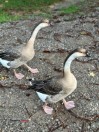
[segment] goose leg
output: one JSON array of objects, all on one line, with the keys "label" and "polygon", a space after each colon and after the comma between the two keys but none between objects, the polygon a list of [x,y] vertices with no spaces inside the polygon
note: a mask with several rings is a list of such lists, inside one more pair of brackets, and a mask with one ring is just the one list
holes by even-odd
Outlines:
[{"label": "goose leg", "polygon": [[15,75],[17,79],[21,79],[25,76],[24,75],[20,73],[16,73],[16,70],[14,68],[14,75]]},{"label": "goose leg", "polygon": [[44,106],[43,104],[43,109],[45,112],[46,113],[51,115],[53,111],[53,108],[52,108],[48,106],[47,106],[46,102]]},{"label": "goose leg", "polygon": [[75,107],[74,101],[68,101],[67,103],[65,99],[63,99],[63,102],[66,109],[68,110]]},{"label": "goose leg", "polygon": [[26,64],[24,64],[28,69],[31,73],[38,73],[39,72],[37,68],[34,69],[30,67]]}]

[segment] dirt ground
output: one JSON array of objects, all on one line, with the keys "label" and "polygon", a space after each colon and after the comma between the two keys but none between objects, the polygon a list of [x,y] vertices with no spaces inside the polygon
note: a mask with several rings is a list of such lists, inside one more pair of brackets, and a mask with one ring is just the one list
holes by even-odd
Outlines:
[{"label": "dirt ground", "polygon": [[[94,9],[88,12],[83,16],[75,15],[72,20],[70,18],[72,17],[64,15],[62,16],[53,11],[56,15],[53,18],[54,23],[55,23],[53,27],[49,27],[41,30],[39,33],[35,42],[35,46],[36,54],[33,60],[28,63],[31,67],[39,68],[39,73],[34,75],[33,75],[23,67],[17,69],[18,72],[22,72],[26,76],[20,81],[15,78],[12,71],[4,68],[0,65],[0,132],[99,132],[99,7],[95,6],[94,5]],[[34,91],[30,90],[26,90],[28,84],[27,78],[35,78],[36,80],[41,79],[45,79],[54,75],[62,74],[63,66],[64,59],[65,59],[69,52],[78,47],[83,47],[87,49],[91,54],[91,58],[86,58],[76,59],[72,64],[71,68],[78,81],[78,87],[70,96],[65,99],[69,100],[73,100],[77,106],[71,110],[66,110],[61,102],[53,105],[54,111],[52,115],[45,114],[42,108],[43,103],[39,99]],[[40,17],[36,17],[28,20],[23,20],[15,22],[11,22],[2,24],[0,24],[0,51],[4,50],[5,48],[9,50],[9,49],[13,51],[14,47],[23,45],[28,40],[31,35],[33,28],[42,18]]]}]

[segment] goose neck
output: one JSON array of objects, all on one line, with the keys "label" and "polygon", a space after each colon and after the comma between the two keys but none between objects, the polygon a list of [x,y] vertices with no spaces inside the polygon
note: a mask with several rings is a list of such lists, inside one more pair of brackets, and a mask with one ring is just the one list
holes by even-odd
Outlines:
[{"label": "goose neck", "polygon": [[74,55],[73,53],[72,55],[66,58],[64,65],[64,73],[71,72],[70,67],[72,62],[76,57],[75,53]]},{"label": "goose neck", "polygon": [[31,46],[34,47],[34,42],[39,31],[42,27],[42,25],[40,23],[34,30],[30,39],[29,40],[27,46],[28,44],[31,48]]}]

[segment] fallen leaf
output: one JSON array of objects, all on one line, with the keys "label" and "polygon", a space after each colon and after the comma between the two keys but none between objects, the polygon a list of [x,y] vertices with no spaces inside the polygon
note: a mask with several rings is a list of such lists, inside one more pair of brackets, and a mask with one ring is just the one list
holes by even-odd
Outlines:
[{"label": "fallen leaf", "polygon": [[61,42],[62,35],[58,33],[54,33],[54,39],[57,41]]},{"label": "fallen leaf", "polygon": [[92,36],[91,32],[85,31],[80,32],[81,35],[85,35]]}]

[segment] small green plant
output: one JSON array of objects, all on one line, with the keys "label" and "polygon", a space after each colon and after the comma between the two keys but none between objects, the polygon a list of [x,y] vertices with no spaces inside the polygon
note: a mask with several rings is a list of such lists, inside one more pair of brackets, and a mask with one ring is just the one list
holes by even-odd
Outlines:
[{"label": "small green plant", "polygon": [[60,9],[60,12],[63,14],[70,14],[78,12],[80,9],[78,6],[74,5],[70,6],[68,8],[64,8]]},{"label": "small green plant", "polygon": [[17,20],[21,17],[17,16],[13,16],[8,14],[9,13],[4,12],[0,12],[0,23],[10,21],[15,20]]},{"label": "small green plant", "polygon": [[39,11],[41,13],[39,14],[43,16],[41,17],[45,16],[43,17],[47,16],[50,17],[49,9],[49,5],[53,4],[62,0],[0,0],[0,22],[4,22],[9,21],[17,20],[21,18],[27,18],[25,17],[26,15],[28,19],[29,14],[31,17],[31,13],[33,15],[35,15],[35,11]]}]

